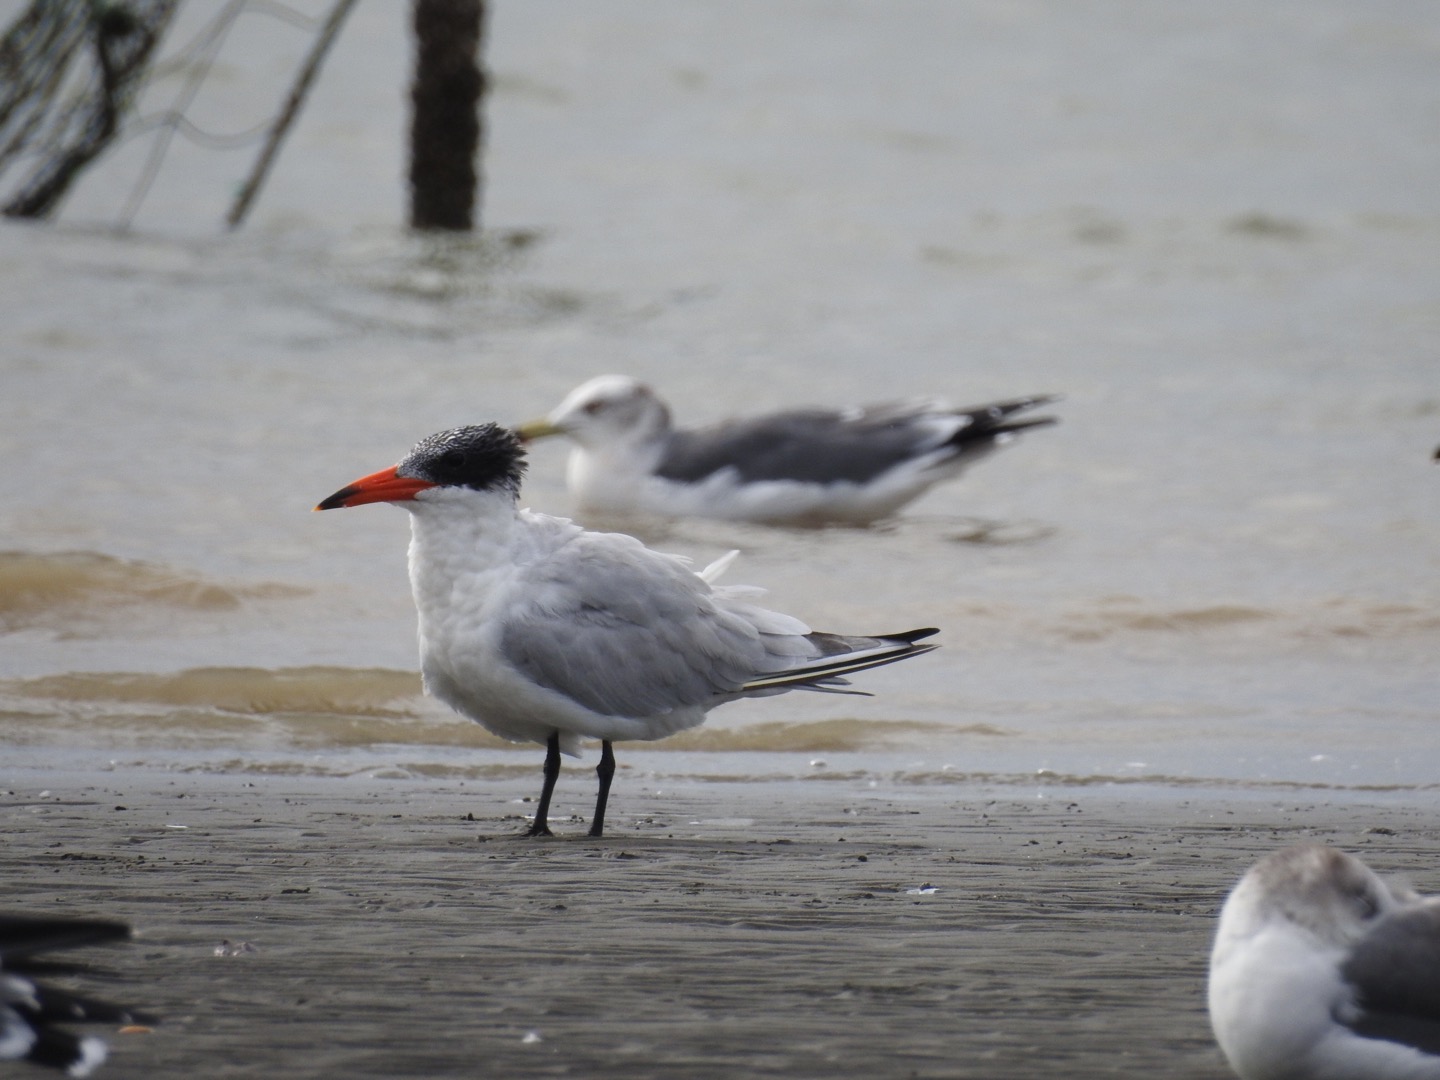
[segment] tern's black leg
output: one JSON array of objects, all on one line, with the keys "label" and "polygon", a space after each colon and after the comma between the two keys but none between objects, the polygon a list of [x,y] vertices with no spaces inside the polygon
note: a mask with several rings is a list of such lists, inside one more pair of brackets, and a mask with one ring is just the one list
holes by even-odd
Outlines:
[{"label": "tern's black leg", "polygon": [[559,734],[557,730],[551,734],[546,742],[547,750],[544,766],[544,780],[540,799],[533,823],[525,835],[532,836],[553,836],[548,826],[548,813],[553,791],[560,772],[560,759]]},{"label": "tern's black leg", "polygon": [[602,837],[608,796],[615,768],[615,761],[611,742],[605,739],[602,743],[602,755],[596,770],[599,781],[599,787],[596,806],[589,835],[593,837]]}]

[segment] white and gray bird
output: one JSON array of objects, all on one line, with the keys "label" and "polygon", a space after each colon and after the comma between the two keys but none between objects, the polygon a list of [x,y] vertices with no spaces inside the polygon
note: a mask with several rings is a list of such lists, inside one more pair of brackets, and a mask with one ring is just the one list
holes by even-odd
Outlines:
[{"label": "white and gray bird", "polygon": [[0,1061],[24,1060],[65,1070],[72,1077],[86,1077],[108,1056],[105,1042],[97,1036],[73,1034],[68,1025],[84,1023],[154,1023],[153,1019],[131,1009],[76,994],[34,980],[33,969],[55,969],[54,963],[35,960],[37,956],[60,950],[126,939],[131,935],[128,925],[110,920],[19,915],[0,915]]},{"label": "white and gray bird", "polygon": [[422,675],[428,692],[503,738],[546,745],[545,781],[531,834],[549,835],[547,812],[563,752],[575,754],[581,738],[601,739],[600,788],[590,835],[601,836],[613,762],[612,741],[659,739],[702,722],[709,709],[739,698],[801,689],[832,690],[846,685],[843,675],[925,653],[937,646],[916,643],[936,632],[930,628],[864,638],[811,632],[800,620],[750,603],[756,589],[712,585],[729,556],[697,575],[683,558],[654,552],[629,535],[587,531],[567,520],[516,508],[525,455],[515,434],[492,423],[440,432],[421,441],[400,464],[362,478],[319,503],[320,510],[384,501],[411,512],[410,576],[418,615]]},{"label": "white and gray bird", "polygon": [[1333,848],[1313,844],[1287,848],[1262,859],[1244,875],[1223,906],[1211,957],[1208,1000],[1213,1032],[1232,1069],[1244,1080],[1440,1080],[1440,900],[1426,900],[1402,886],[1388,884],[1359,860]]},{"label": "white and gray bird", "polygon": [[626,375],[603,375],[576,387],[546,418],[519,425],[522,440],[565,434],[575,443],[567,464],[567,487],[580,509],[621,514],[637,512],[672,517],[702,517],[803,525],[839,524],[864,525],[889,516],[939,482],[956,476],[1027,429],[1057,423],[1053,417],[1016,417],[1020,412],[1058,400],[1052,396],[1033,396],[960,409],[936,400],[887,403],[841,410],[803,409],[726,422],[706,429],[684,430],[672,427],[670,408],[647,385]]}]

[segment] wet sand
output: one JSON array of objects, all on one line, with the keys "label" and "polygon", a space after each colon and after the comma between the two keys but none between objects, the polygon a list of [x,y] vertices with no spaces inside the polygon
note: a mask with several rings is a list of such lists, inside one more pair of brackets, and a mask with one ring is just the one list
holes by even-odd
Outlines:
[{"label": "wet sand", "polygon": [[[622,769],[611,806],[611,835],[597,842],[561,815],[555,840],[519,839],[525,803],[539,777],[518,765],[479,781],[122,769],[110,772],[12,771],[1,794],[0,884],[6,909],[125,917],[141,932],[135,944],[83,954],[95,967],[79,983],[163,1015],[153,1034],[114,1035],[104,1078],[192,1075],[318,1077],[958,1077],[1227,1076],[1210,1038],[1202,1001],[1212,920],[1226,889],[1257,856],[1300,838],[1332,842],[1434,891],[1440,812],[1435,795],[1315,791],[1230,792],[1127,787],[1008,789],[965,780],[872,790],[850,781],[666,779],[661,786]],[[561,780],[583,803],[593,786],[578,767]],[[218,957],[220,942],[248,943],[252,950]]]}]

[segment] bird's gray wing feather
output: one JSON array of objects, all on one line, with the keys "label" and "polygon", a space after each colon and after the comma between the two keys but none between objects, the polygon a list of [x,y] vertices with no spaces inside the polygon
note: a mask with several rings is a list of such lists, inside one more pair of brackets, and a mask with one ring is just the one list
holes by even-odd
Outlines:
[{"label": "bird's gray wing feather", "polygon": [[814,410],[782,413],[693,432],[673,432],[656,471],[661,478],[693,483],[726,467],[734,468],[742,481],[848,482],[863,483],[941,442],[933,433],[915,425],[912,417],[896,417],[893,422],[878,424],[849,419],[837,412]]},{"label": "bird's gray wing feather", "polygon": [[976,456],[996,447],[999,437],[1032,426],[1053,423],[1053,418],[1011,420],[1012,414],[1055,400],[1048,396],[1035,396],[957,410],[935,401],[892,402],[844,411],[815,409],[787,411],[692,431],[675,431],[669,436],[655,474],[677,482],[697,482],[725,468],[733,468],[742,482],[785,481],[828,484],[843,482],[862,484],[909,460],[947,447],[952,456]]},{"label": "bird's gray wing feather", "polygon": [[1432,901],[1384,916],[1354,948],[1341,969],[1344,979],[1355,988],[1362,1014],[1351,1026],[1358,1034],[1403,1043],[1429,1053],[1440,1054],[1440,901]]},{"label": "bird's gray wing feather", "polygon": [[527,567],[518,585],[527,599],[506,614],[501,641],[502,656],[531,680],[606,716],[647,717],[686,707],[715,703],[736,691],[764,665],[768,650],[752,620],[716,601],[709,586],[686,567],[684,560],[650,551],[637,541],[617,534],[582,534],[543,560]]}]

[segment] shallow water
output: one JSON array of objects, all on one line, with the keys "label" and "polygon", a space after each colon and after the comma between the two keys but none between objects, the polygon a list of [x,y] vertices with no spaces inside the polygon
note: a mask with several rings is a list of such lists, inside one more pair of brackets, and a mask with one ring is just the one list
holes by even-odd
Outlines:
[{"label": "shallow water", "polygon": [[[835,631],[942,626],[942,652],[862,677],[873,700],[799,694],[727,706],[700,731],[644,750],[674,754],[667,768],[791,775],[822,756],[877,775],[1057,776],[1126,782],[1427,788],[1435,783],[1440,587],[1440,398],[1434,344],[1440,325],[1439,15],[1431,4],[1050,4],[611,4],[597,10],[556,0],[495,10],[484,238],[415,238],[400,230],[405,43],[396,9],[360,5],[245,232],[225,237],[217,225],[250,157],[176,145],[128,234],[112,231],[148,145],[133,141],[85,179],[55,226],[0,225],[0,536],[0,735],[10,762],[111,759],[327,770],[357,747],[379,745],[363,767],[478,768],[507,752],[418,693],[402,514],[386,508],[313,516],[310,506],[350,479],[397,460],[420,435],[458,423],[533,417],[587,376],[615,369],[650,379],[689,423],[775,406],[941,393],[963,403],[1034,392],[1064,393],[1060,427],[1035,432],[877,529],[801,531],[717,523],[605,522],[702,561],[742,548],[730,579],[768,586],[774,605]],[[305,39],[264,19],[245,18],[196,106],[197,123],[233,131],[263,119]],[[562,446],[537,446],[525,501],[564,514]],[[176,85],[162,80],[145,104],[162,109]]]}]

